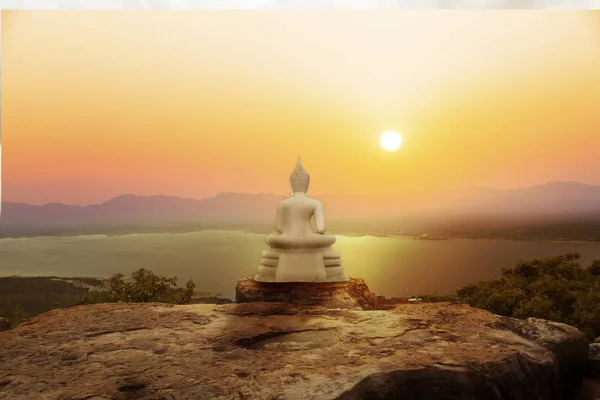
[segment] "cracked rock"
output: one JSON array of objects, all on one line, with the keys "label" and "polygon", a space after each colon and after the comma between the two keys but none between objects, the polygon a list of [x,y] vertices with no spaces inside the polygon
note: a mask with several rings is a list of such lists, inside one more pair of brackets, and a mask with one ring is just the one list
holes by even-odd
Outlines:
[{"label": "cracked rock", "polygon": [[245,399],[249,400],[280,399],[292,400],[329,399],[349,400],[368,399],[475,399],[498,400],[523,399],[534,400],[567,398],[577,391],[585,370],[588,348],[584,334],[570,326],[537,319],[522,320],[500,317],[465,305],[445,303],[422,303],[401,305],[391,310],[366,311],[273,303],[253,303],[218,305],[200,304],[178,306],[148,303],[144,304],[97,304],[55,310],[38,316],[12,330],[0,333],[0,399],[20,400],[40,398],[47,399]]}]

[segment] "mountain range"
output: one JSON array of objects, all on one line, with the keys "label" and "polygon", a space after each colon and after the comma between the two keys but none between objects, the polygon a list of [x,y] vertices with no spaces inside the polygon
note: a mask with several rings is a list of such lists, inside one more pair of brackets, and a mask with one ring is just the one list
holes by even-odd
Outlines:
[{"label": "mountain range", "polygon": [[576,182],[551,182],[544,185],[515,189],[468,188],[456,192],[450,195],[446,203],[437,205],[438,211],[453,211],[459,214],[508,215],[545,215],[549,216],[556,215],[591,215],[600,214],[600,186],[589,185]]},{"label": "mountain range", "polygon": [[[317,197],[323,202],[327,219],[344,220],[426,215],[454,217],[479,215],[484,216],[575,216],[600,215],[600,187],[574,182],[552,182],[538,186],[514,189],[469,188],[427,196],[415,197],[376,198],[365,196],[339,195],[329,195]],[[96,223],[122,223],[180,221],[230,221],[270,223],[274,221],[277,203],[284,197],[269,194],[222,193],[213,197],[196,199],[159,195],[153,196],[121,195],[100,204],[82,206],[54,203],[42,205],[8,202],[2,202],[0,225],[72,225]]]}]

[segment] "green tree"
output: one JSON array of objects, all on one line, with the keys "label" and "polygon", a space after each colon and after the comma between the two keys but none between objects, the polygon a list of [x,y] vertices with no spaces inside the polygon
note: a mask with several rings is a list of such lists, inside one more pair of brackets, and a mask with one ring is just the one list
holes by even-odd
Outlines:
[{"label": "green tree", "polygon": [[520,318],[536,317],[570,324],[580,329],[592,340],[600,335],[600,260],[596,260],[587,268],[582,268],[579,263],[580,255],[576,252],[553,257],[521,261],[513,268],[503,269],[502,277],[498,279],[465,286],[457,291],[458,299],[475,307],[487,310],[499,315]]},{"label": "green tree", "polygon": [[170,277],[158,276],[148,270],[142,268],[132,273],[130,279],[125,279],[124,274],[114,274],[107,282],[109,292],[103,292],[92,296],[88,295],[83,302],[88,303],[117,302],[161,302],[179,304],[188,304],[191,300],[194,293],[195,285],[191,278],[187,283],[185,288],[177,288],[177,277]]},{"label": "green tree", "polygon": [[600,276],[600,260],[594,260],[588,269],[591,275],[596,276]]}]

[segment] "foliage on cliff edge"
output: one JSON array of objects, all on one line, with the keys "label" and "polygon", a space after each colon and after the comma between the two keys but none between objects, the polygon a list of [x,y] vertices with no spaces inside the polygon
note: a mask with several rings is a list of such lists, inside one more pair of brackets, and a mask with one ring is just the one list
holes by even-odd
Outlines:
[{"label": "foliage on cliff edge", "polygon": [[518,318],[536,317],[564,323],[574,326],[583,331],[590,340],[600,335],[600,260],[595,260],[588,268],[583,268],[578,261],[581,255],[577,253],[570,253],[544,259],[532,259],[519,262],[514,268],[503,268],[501,278],[465,286],[457,291],[458,299],[475,307],[487,310],[495,314]]},{"label": "foliage on cliff edge", "polygon": [[86,296],[83,303],[124,302],[159,302],[179,304],[189,304],[194,293],[195,285],[191,279],[187,282],[185,288],[177,288],[177,277],[170,277],[158,276],[148,270],[142,268],[132,273],[130,279],[125,279],[124,274],[114,274],[107,282],[109,291]]}]

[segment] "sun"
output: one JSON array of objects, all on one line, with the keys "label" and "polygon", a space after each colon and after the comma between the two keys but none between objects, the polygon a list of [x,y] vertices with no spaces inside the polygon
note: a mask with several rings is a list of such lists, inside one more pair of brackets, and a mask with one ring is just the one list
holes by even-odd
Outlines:
[{"label": "sun", "polygon": [[387,151],[396,151],[402,144],[402,139],[401,135],[397,132],[393,131],[389,131],[382,134],[380,139],[380,143],[382,148]]}]

